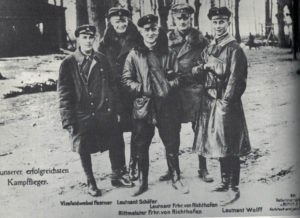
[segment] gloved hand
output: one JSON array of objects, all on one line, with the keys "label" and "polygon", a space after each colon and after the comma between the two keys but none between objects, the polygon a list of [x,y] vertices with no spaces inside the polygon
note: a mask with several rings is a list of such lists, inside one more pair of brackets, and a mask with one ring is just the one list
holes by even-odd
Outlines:
[{"label": "gloved hand", "polygon": [[176,77],[175,79],[168,81],[168,83],[171,88],[178,87],[179,85],[179,81]]},{"label": "gloved hand", "polygon": [[74,125],[70,125],[66,127],[66,130],[72,135],[77,134],[78,130],[77,125],[73,124]]},{"label": "gloved hand", "polygon": [[202,64],[197,66],[196,66],[192,68],[192,72],[193,76],[198,76],[196,75],[202,74],[202,73],[204,70],[204,64]]},{"label": "gloved hand", "polygon": [[178,78],[178,74],[173,71],[174,70],[169,70],[166,75],[167,80],[169,81],[174,80],[177,76]]}]

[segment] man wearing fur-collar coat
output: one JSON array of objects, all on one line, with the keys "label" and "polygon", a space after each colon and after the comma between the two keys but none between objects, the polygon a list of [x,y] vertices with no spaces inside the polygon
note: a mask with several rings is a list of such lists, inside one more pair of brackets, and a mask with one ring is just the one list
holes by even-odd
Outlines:
[{"label": "man wearing fur-collar coat", "polygon": [[[192,122],[193,129],[197,114],[200,110],[200,103],[203,93],[203,85],[192,76],[192,68],[197,65],[197,60],[200,60],[200,55],[204,48],[209,44],[200,31],[192,27],[192,14],[194,13],[194,9],[189,4],[182,3],[172,5],[171,11],[172,17],[175,24],[175,29],[170,31],[168,34],[170,48],[176,51],[179,67],[179,72],[182,74],[180,78],[181,88],[179,94],[182,107],[181,110],[181,123],[185,123]],[[199,156],[199,171],[198,169],[199,177],[205,182],[213,182],[213,178],[209,175],[206,164],[206,160],[203,156]],[[169,171],[166,174],[160,177],[160,181],[170,180]]]},{"label": "man wearing fur-collar coat", "polygon": [[[109,11],[107,16],[108,22],[107,28],[106,28],[103,39],[100,43],[99,50],[106,55],[110,65],[113,81],[117,87],[120,99],[119,98],[121,108],[118,110],[121,112],[120,117],[120,127],[123,132],[132,132],[132,116],[131,118],[132,111],[133,99],[129,94],[123,87],[120,79],[126,57],[131,49],[136,46],[137,42],[141,36],[140,35],[136,27],[133,23],[130,18],[131,14],[129,10],[122,8],[116,7],[112,7]],[[136,149],[132,141],[133,136],[134,138],[134,133],[132,133],[131,140],[130,156],[129,169],[129,176],[132,181],[137,180],[137,166]],[[123,154],[122,161],[124,164],[124,173],[126,172],[125,153],[124,147],[125,149],[124,138],[123,141]]]}]

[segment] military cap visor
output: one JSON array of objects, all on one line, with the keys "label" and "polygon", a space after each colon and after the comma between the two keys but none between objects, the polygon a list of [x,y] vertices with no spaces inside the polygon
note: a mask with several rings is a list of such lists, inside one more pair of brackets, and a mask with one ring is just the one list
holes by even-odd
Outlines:
[{"label": "military cap visor", "polygon": [[158,23],[158,17],[154,15],[150,14],[148,15],[146,15],[142,17],[138,20],[137,25],[140,27],[142,27],[147,24],[151,24]]},{"label": "military cap visor", "polygon": [[114,7],[110,9],[109,10],[106,17],[109,19],[110,18],[114,16],[122,17],[126,16],[124,17],[130,17],[131,15],[130,11],[126,9],[122,8]]},{"label": "military cap visor", "polygon": [[93,35],[93,37],[96,33],[96,27],[92,25],[86,24],[87,25],[83,25],[78,27],[77,28],[75,31],[75,37],[77,37],[81,34],[86,34]]},{"label": "military cap visor", "polygon": [[174,14],[173,16],[179,19],[184,19],[185,20],[191,17],[191,14],[183,13],[179,13],[181,14]]},{"label": "military cap visor", "polygon": [[171,8],[171,13],[174,14],[189,14],[189,15],[194,13],[194,11],[193,7],[192,7],[188,4],[182,3],[178,3],[180,4],[174,4]]},{"label": "military cap visor", "polygon": [[229,19],[231,16],[231,12],[227,7],[223,7],[217,8],[218,7],[214,7],[210,9],[208,15],[208,17],[211,21],[213,17],[222,18],[226,19],[225,18]]}]

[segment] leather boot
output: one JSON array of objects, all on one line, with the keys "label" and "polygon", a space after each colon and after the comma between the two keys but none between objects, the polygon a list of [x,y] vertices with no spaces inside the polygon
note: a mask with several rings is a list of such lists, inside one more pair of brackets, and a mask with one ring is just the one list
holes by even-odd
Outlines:
[{"label": "leather boot", "polygon": [[166,157],[166,158],[168,169],[167,171],[164,175],[160,176],[159,181],[168,181],[172,179],[172,173],[170,165],[170,158],[167,154]]},{"label": "leather boot", "polygon": [[214,192],[224,192],[228,191],[229,187],[229,175],[227,174],[223,174],[222,176],[222,180],[220,184],[213,189]]},{"label": "leather boot", "polygon": [[229,205],[233,203],[239,199],[240,197],[240,191],[238,187],[239,183],[240,169],[240,164],[239,157],[228,157],[229,174],[228,178],[229,178],[229,186],[226,193],[226,198],[222,201],[220,205],[223,206]]},{"label": "leather boot", "polygon": [[132,181],[136,181],[138,178],[137,161],[137,158],[136,157],[132,157],[131,155],[129,165],[129,179]]},{"label": "leather boot", "polygon": [[230,186],[234,188],[234,187],[238,187],[239,186],[240,176],[240,162],[239,157],[233,157],[231,163],[231,177]]},{"label": "leather boot", "polygon": [[112,186],[117,187],[129,187],[127,188],[133,187],[133,183],[128,179],[130,178],[127,178],[127,174],[125,173],[121,170],[113,170],[112,174],[111,181]]},{"label": "leather boot", "polygon": [[94,196],[101,196],[101,194],[102,194],[100,189],[98,189],[93,173],[92,168],[91,155],[89,154],[83,153],[85,154],[80,154],[81,163],[85,174],[87,178],[88,192],[89,195]]},{"label": "leather boot", "polygon": [[99,189],[98,188],[96,184],[96,182],[94,178],[88,178],[87,182],[88,186],[88,194],[94,197],[101,196],[102,194],[101,190]]},{"label": "leather boot", "polygon": [[210,183],[214,181],[212,177],[210,176],[208,171],[207,168],[206,158],[200,155],[198,156],[199,158],[199,167],[198,174],[200,179],[207,183]]},{"label": "leather boot", "polygon": [[213,189],[214,192],[224,192],[228,191],[229,188],[230,178],[229,166],[228,161],[226,158],[220,158],[220,162],[221,178],[221,184],[220,184]]},{"label": "leather boot", "polygon": [[179,164],[179,159],[178,155],[169,155],[170,164],[170,168],[172,179],[172,184],[173,188],[179,191],[183,194],[185,194],[189,193],[189,187],[185,184],[184,183],[181,177],[181,174]]},{"label": "leather boot", "polygon": [[148,190],[148,182],[149,164],[149,160],[147,159],[143,159],[139,158],[138,161],[139,179],[139,185],[135,191],[133,195],[133,196],[137,196],[142,194],[143,193]]}]

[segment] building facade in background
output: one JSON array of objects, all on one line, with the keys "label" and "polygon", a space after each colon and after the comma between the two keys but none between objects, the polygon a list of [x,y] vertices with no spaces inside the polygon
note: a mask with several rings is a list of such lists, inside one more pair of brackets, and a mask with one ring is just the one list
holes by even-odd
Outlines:
[{"label": "building facade in background", "polygon": [[48,0],[0,0],[0,57],[12,56],[31,55],[46,53],[57,52],[61,48],[66,47],[66,37],[65,10],[61,0],[59,5],[48,4]]}]

